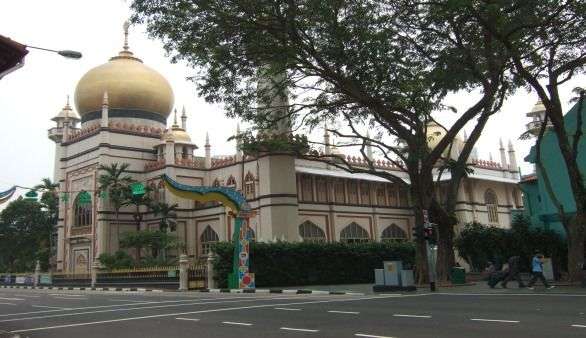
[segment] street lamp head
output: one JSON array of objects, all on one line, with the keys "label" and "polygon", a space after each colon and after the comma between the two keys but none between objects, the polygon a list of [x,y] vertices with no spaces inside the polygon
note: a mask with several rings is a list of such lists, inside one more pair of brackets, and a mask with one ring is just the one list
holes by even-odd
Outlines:
[{"label": "street lamp head", "polygon": [[57,53],[62,56],[68,58],[76,59],[80,59],[82,57],[82,53],[80,52],[69,50],[61,50],[57,52]]}]

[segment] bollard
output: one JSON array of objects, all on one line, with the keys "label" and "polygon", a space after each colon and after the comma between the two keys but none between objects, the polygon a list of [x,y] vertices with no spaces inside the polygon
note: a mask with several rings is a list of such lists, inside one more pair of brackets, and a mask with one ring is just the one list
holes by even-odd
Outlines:
[{"label": "bollard", "polygon": [[36,287],[38,286],[40,275],[41,270],[40,266],[40,262],[38,259],[36,262],[35,270],[33,278],[33,286]]},{"label": "bollard", "polygon": [[180,271],[179,275],[180,279],[179,287],[179,291],[188,291],[188,285],[189,283],[188,278],[189,278],[188,274],[189,260],[187,255],[183,254],[180,255],[179,264]]},{"label": "bollard", "polygon": [[214,267],[213,263],[215,259],[215,255],[212,251],[208,254],[207,263],[207,270],[206,268],[207,274],[207,289],[211,289],[215,288],[214,272]]},{"label": "bollard", "polygon": [[97,260],[96,260],[92,263],[91,270],[91,288],[95,288],[97,283],[97,278],[98,272],[101,268],[101,265],[99,261]]}]

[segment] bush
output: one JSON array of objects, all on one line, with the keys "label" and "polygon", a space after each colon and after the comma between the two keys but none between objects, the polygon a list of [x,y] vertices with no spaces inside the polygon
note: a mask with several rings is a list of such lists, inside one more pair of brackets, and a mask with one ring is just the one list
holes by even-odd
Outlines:
[{"label": "bush", "polygon": [[117,251],[114,255],[110,254],[104,253],[99,256],[98,259],[102,266],[103,267],[109,270],[116,269],[121,269],[130,268],[134,266],[134,260],[129,254],[124,251]]},{"label": "bush", "polygon": [[[408,265],[414,265],[415,250],[413,243],[384,243],[374,242],[351,245],[340,243],[297,243],[278,242],[274,243],[252,243],[251,248],[251,272],[255,273],[257,287],[339,284],[364,283],[374,283],[374,269],[382,268],[382,262],[390,260],[401,260]],[[220,287],[227,287],[228,274],[232,272],[233,253],[234,247],[233,243],[227,242],[221,242],[214,245],[213,250],[219,257],[214,264],[216,272],[216,278]]]},{"label": "bush", "polygon": [[541,252],[547,257],[551,257],[555,268],[565,270],[567,265],[567,253],[565,241],[555,232],[538,229],[529,229],[530,221],[523,215],[518,215],[514,219],[510,229],[505,229],[488,226],[477,223],[470,223],[466,225],[454,243],[460,256],[470,264],[472,271],[482,271],[486,266],[488,261],[494,262],[498,265],[506,262],[509,257],[517,255],[521,257],[521,271],[529,272],[531,258],[536,250]]}]

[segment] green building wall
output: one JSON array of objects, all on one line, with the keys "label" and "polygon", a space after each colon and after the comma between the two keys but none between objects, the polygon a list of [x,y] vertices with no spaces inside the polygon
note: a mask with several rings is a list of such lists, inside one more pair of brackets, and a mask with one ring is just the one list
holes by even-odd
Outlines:
[{"label": "green building wall", "polygon": [[[547,192],[543,172],[538,168],[536,172],[537,180],[528,180],[520,183],[520,187],[524,194],[524,202],[525,214],[530,217],[533,226],[556,231],[565,236],[565,231],[560,221],[558,210]],[[553,131],[547,130],[543,137],[541,145],[541,158],[543,166],[549,178],[554,195],[563,207],[566,214],[572,216],[576,210],[575,204],[565,164],[558,145],[557,137]],[[580,170],[583,174],[586,169],[586,102],[581,106],[582,124],[581,129],[584,134],[579,141],[578,160]],[[574,134],[577,129],[577,117],[580,104],[576,103],[565,116],[564,120],[571,142]],[[536,150],[534,145],[525,160],[532,163],[536,164]]]}]

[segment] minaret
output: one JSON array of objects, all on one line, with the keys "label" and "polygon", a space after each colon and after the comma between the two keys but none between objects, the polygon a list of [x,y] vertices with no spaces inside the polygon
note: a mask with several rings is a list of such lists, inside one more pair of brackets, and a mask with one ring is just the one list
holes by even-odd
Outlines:
[{"label": "minaret", "polygon": [[331,150],[330,137],[327,125],[327,121],[324,126],[324,151],[325,155],[329,155],[331,154]]},{"label": "minaret", "polygon": [[209,140],[209,133],[206,132],[206,139],[204,149],[205,147],[205,158],[204,167],[207,169],[211,168],[211,146]]},{"label": "minaret", "polygon": [[526,125],[527,131],[535,136],[539,134],[542,122],[545,118],[546,109],[542,102],[540,98],[529,113],[526,113],[526,116],[533,119]]},{"label": "minaret", "polygon": [[367,133],[366,138],[367,136],[366,145],[366,150],[367,156],[369,160],[373,160],[373,156],[372,147],[370,140],[370,134],[368,130]]},{"label": "minaret", "polygon": [[179,127],[177,117],[177,110],[175,107],[174,112],[174,119],[172,127]]},{"label": "minaret", "polygon": [[505,170],[509,167],[507,163],[506,154],[505,148],[503,143],[502,138],[499,139],[499,143],[500,147],[499,147],[501,166],[503,170]]},{"label": "minaret", "polygon": [[516,154],[511,140],[510,139],[508,145],[509,159],[510,163],[509,164],[509,170],[513,172],[517,172],[518,170],[517,162],[516,158]]},{"label": "minaret", "polygon": [[257,87],[257,93],[258,97],[257,104],[259,112],[266,116],[272,123],[269,132],[277,134],[285,134],[291,132],[291,122],[289,114],[289,110],[288,91],[286,87],[286,70],[279,70],[275,71],[270,65],[265,65],[259,69],[259,77]]},{"label": "minaret", "polygon": [[241,149],[242,143],[241,139],[239,138],[241,134],[240,125],[241,124],[237,123],[236,132],[236,159],[237,161],[241,161],[243,158],[243,154]]},{"label": "minaret", "polygon": [[103,96],[102,105],[102,111],[101,126],[102,128],[106,128],[108,127],[109,119],[108,115],[109,105],[108,96],[107,92],[104,92]]},{"label": "minaret", "polygon": [[186,113],[185,106],[184,107],[183,105],[181,118],[182,122],[182,129],[187,130],[187,117]]}]

